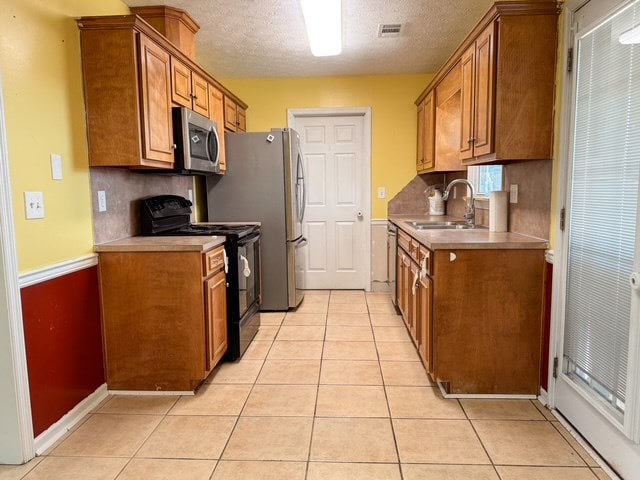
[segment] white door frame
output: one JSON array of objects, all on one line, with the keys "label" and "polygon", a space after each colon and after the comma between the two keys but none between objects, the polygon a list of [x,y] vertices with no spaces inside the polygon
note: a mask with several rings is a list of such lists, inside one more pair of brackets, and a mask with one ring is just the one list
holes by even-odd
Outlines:
[{"label": "white door frame", "polygon": [[364,256],[363,288],[367,291],[371,291],[371,157],[372,132],[371,113],[371,107],[336,107],[334,108],[317,108],[287,109],[288,121],[288,127],[293,128],[296,118],[307,117],[328,117],[351,116],[361,116],[364,120],[363,138],[364,170],[364,176],[365,184],[363,188],[364,203],[363,212],[363,220],[367,226],[364,233],[365,237]]},{"label": "white door frame", "polygon": [[6,427],[0,435],[0,463],[15,464],[24,463],[35,456],[26,355],[17,264],[16,245],[11,196],[7,142],[2,91],[2,79],[0,71],[0,276],[0,286],[4,291],[0,293],[0,330],[9,332],[8,337],[0,336],[0,348],[9,358],[9,362],[0,362],[0,389],[3,393],[0,397],[0,415]]}]

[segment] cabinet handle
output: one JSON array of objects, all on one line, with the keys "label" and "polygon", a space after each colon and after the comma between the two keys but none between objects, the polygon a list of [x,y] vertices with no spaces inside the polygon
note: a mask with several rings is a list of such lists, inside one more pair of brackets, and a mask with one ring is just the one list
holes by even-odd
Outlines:
[{"label": "cabinet handle", "polygon": [[472,137],[470,139],[469,137],[468,143],[474,143],[476,139]]},{"label": "cabinet handle", "polygon": [[177,143],[176,145],[175,143],[171,145],[171,148],[175,150],[176,148],[177,150]]}]

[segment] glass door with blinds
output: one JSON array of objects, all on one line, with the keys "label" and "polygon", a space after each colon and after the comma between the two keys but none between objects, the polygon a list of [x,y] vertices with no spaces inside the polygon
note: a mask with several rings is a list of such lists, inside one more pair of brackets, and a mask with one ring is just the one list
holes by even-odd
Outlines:
[{"label": "glass door with blinds", "polygon": [[640,478],[639,418],[640,414],[640,333],[638,329],[640,302],[638,211],[640,175],[640,1],[592,0],[575,12],[573,54],[573,71],[567,78],[573,85],[571,108],[570,145],[566,179],[566,228],[562,236],[561,270],[562,277],[556,297],[562,305],[559,310],[563,329],[558,342],[558,367],[554,398],[555,406],[610,463],[627,478]]}]

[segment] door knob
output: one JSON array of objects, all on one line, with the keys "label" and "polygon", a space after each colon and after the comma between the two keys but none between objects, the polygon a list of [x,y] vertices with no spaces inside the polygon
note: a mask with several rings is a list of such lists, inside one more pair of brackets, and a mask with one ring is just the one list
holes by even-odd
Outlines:
[{"label": "door knob", "polygon": [[358,210],[357,212],[357,216],[358,218],[362,218],[363,217],[363,213],[362,210]]}]

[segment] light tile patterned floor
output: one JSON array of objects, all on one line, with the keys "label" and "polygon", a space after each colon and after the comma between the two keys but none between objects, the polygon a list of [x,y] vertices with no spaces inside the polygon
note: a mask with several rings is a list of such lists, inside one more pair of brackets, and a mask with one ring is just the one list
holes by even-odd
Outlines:
[{"label": "light tile patterned floor", "polygon": [[220,365],[194,397],[111,397],[46,454],[21,467],[0,467],[0,480],[80,479],[84,480],[179,479],[200,480],[378,480],[595,480],[608,477],[591,457],[538,402],[523,400],[445,400],[427,377],[400,317],[395,314],[387,294],[344,291],[321,292],[308,292],[302,305],[295,312],[263,314],[262,329],[240,362]]}]

